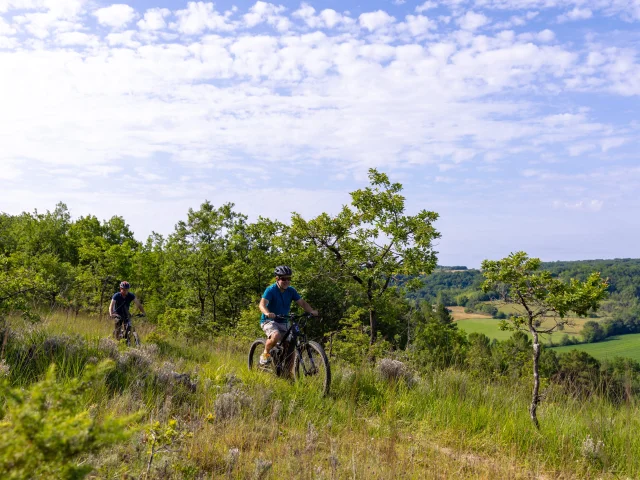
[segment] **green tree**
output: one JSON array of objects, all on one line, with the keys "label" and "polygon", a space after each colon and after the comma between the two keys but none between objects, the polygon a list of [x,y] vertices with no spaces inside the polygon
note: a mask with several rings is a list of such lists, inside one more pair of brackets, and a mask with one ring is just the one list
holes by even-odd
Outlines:
[{"label": "green tree", "polygon": [[197,307],[203,320],[207,317],[208,321],[199,323],[210,327],[222,321],[221,311],[226,314],[225,291],[233,274],[233,259],[231,247],[232,239],[237,230],[245,224],[247,216],[234,212],[231,202],[216,209],[209,201],[205,201],[198,210],[189,209],[187,220],[178,222],[173,233],[167,238],[164,265],[166,278],[169,278],[172,284],[168,297],[172,308],[186,308]]},{"label": "green tree", "polygon": [[[378,307],[383,302],[395,277],[402,274],[418,278],[419,274],[429,274],[436,266],[436,253],[432,247],[432,241],[440,236],[432,225],[439,215],[424,209],[415,215],[406,215],[405,210],[405,198],[401,195],[402,185],[398,183],[391,183],[388,176],[373,169],[369,169],[370,186],[351,193],[351,206],[344,206],[339,214],[333,217],[325,213],[308,221],[295,212],[292,217],[291,236],[299,241],[303,249],[313,247],[323,252],[333,259],[332,265],[336,267],[336,280],[350,283],[364,301],[368,313],[370,344],[374,343],[377,337]],[[420,282],[415,281],[410,286]]]},{"label": "green tree", "polygon": [[122,217],[114,216],[110,220],[100,222],[95,216],[80,217],[70,228],[68,235],[74,247],[77,257],[77,262],[74,287],[69,295],[71,303],[75,305],[77,311],[83,307],[97,312],[101,317],[106,312],[109,298],[117,288],[118,283],[125,279],[130,280],[133,272],[133,258],[141,247],[140,243],[135,240],[131,231]]},{"label": "green tree", "polygon": [[584,324],[581,334],[585,342],[592,343],[604,340],[606,337],[606,333],[602,326],[598,322],[594,321],[589,321]]},{"label": "green tree", "polygon": [[468,335],[468,348],[466,358],[466,363],[467,367],[474,375],[481,376],[486,376],[490,377],[494,371],[494,362],[492,356],[492,352],[491,339],[482,333],[477,333],[473,332]]},{"label": "green tree", "polygon": [[449,312],[443,304],[439,304],[433,308],[423,308],[419,311],[423,316],[417,327],[411,351],[415,362],[419,365],[424,366],[430,365],[437,368],[444,368],[454,365],[462,365],[465,359],[468,342],[464,332],[459,331]]},{"label": "green tree", "polygon": [[[530,416],[535,426],[539,427],[537,416],[537,408],[540,401],[539,388],[540,388],[539,365],[541,347],[538,336],[542,333],[551,333],[561,325],[567,323],[567,314],[572,311],[581,316],[585,316],[592,310],[597,310],[600,303],[607,295],[607,281],[602,280],[599,273],[591,273],[585,281],[572,279],[566,282],[552,276],[549,271],[540,270],[541,263],[540,259],[528,257],[525,252],[516,252],[499,261],[484,260],[481,264],[485,280],[482,285],[484,291],[494,290],[499,292],[503,301],[518,306],[519,311],[508,320],[502,320],[503,327],[523,330],[529,332],[533,341],[533,375],[534,383],[531,404],[529,410]],[[552,319],[553,325],[543,326],[542,321]]]}]

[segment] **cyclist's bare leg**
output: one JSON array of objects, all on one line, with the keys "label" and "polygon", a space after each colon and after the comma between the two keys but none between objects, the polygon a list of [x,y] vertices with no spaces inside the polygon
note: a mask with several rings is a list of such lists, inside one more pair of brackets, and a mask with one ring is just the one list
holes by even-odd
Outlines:
[{"label": "cyclist's bare leg", "polygon": [[275,332],[266,340],[264,354],[268,354],[273,347],[280,341],[282,337],[282,333],[280,332]]}]

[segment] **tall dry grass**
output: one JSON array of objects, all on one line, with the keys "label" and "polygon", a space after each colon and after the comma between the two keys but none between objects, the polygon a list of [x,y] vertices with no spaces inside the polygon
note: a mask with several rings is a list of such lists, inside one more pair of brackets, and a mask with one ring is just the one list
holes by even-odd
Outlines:
[{"label": "tall dry grass", "polygon": [[13,325],[5,355],[13,385],[26,385],[41,376],[50,362],[58,363],[61,380],[81,374],[85,365],[110,356],[119,368],[104,384],[85,394],[85,402],[99,412],[127,414],[142,409],[146,412],[142,434],[98,457],[87,457],[95,466],[94,478],[140,477],[146,470],[153,421],[165,426],[173,418],[180,432],[163,451],[154,457],[148,478],[367,478],[638,478],[640,474],[640,419],[637,398],[616,406],[596,395],[581,400],[570,397],[557,389],[549,388],[539,411],[542,429],[534,429],[526,412],[530,400],[529,381],[486,382],[458,369],[417,374],[390,362],[402,375],[393,376],[365,364],[357,370],[332,361],[333,381],[329,399],[292,382],[247,370],[245,356],[248,345],[229,337],[197,343],[155,332],[153,326],[138,322],[137,329],[142,334],[143,348],[133,350],[109,340],[112,324],[81,316],[71,322],[63,315],[50,315],[40,326]]}]

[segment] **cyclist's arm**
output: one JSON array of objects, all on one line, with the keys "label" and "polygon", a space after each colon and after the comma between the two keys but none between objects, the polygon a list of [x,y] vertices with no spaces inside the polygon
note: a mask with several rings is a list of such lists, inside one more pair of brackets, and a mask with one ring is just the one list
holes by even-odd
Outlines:
[{"label": "cyclist's arm", "polygon": [[146,315],[144,308],[138,298],[136,297],[134,300],[134,302],[136,306],[140,311],[143,315]]},{"label": "cyclist's arm", "polygon": [[305,312],[310,313],[315,316],[318,316],[318,312],[311,307],[304,299],[300,298],[296,302],[299,306],[305,310]]},{"label": "cyclist's arm", "polygon": [[109,315],[112,316],[115,314],[115,300],[112,299],[109,308]]},{"label": "cyclist's arm", "polygon": [[262,297],[260,301],[259,306],[260,311],[266,316],[271,319],[275,318],[276,315],[268,310],[267,306],[269,302],[266,298]]}]

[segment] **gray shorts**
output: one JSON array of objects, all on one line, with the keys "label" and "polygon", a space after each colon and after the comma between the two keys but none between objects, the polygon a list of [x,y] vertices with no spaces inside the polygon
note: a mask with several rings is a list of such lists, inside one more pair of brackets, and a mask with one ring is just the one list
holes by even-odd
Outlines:
[{"label": "gray shorts", "polygon": [[282,323],[273,321],[267,321],[262,324],[262,328],[269,339],[274,332],[279,332],[283,335],[285,334],[288,328],[288,324],[286,322]]}]

